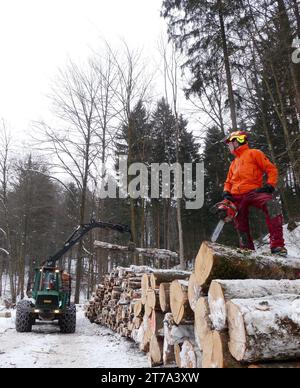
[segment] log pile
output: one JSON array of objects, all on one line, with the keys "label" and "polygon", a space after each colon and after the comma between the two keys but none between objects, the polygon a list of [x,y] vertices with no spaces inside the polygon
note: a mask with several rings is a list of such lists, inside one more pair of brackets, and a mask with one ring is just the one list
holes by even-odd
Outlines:
[{"label": "log pile", "polygon": [[189,368],[298,368],[300,364],[300,260],[258,256],[251,252],[232,249],[217,244],[203,243],[196,259],[194,273],[172,270],[165,271],[142,267],[118,268],[105,277],[103,284],[98,286],[93,298],[88,305],[86,314],[90,321],[107,326],[121,335],[133,339],[138,345],[141,351],[148,353],[149,362],[152,367],[159,366]]},{"label": "log pile", "polygon": [[[141,351],[149,353],[149,362],[151,366],[172,365],[175,361],[175,345],[179,350],[179,360],[181,352],[184,364],[194,365],[196,356],[192,358],[192,362],[188,359],[191,353],[190,348],[195,346],[194,341],[194,318],[188,303],[188,280],[191,274],[190,272],[174,270],[154,270],[148,267],[133,267],[127,268],[118,268],[105,276],[103,284],[99,285],[86,308],[86,316],[90,321],[107,327],[124,337],[133,339],[138,345]],[[170,312],[172,302],[176,309],[176,324]],[[191,343],[187,343],[188,339],[192,339]],[[165,333],[169,332],[166,340]],[[174,288],[173,294],[171,288]]]},{"label": "log pile", "polygon": [[[299,361],[300,357],[297,344],[300,331],[300,279],[300,260],[258,256],[252,252],[233,250],[213,243],[204,243],[200,250],[195,263],[195,276],[204,293],[208,289],[208,298],[200,298],[197,303],[195,313],[196,321],[195,325],[203,353],[203,360],[202,367],[207,368],[246,368],[250,366],[254,368],[265,368],[272,363],[273,367],[284,368],[284,361]],[[297,362],[286,363],[287,368],[300,366]]]}]

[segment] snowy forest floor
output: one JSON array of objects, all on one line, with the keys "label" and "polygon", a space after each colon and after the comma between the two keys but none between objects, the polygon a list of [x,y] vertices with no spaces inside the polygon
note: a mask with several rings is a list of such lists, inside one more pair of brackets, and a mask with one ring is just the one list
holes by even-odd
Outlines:
[{"label": "snowy forest floor", "polygon": [[85,318],[83,309],[79,308],[77,315],[77,329],[75,334],[71,335],[61,334],[57,325],[52,325],[38,324],[34,326],[32,333],[21,334],[16,332],[14,321],[14,311],[11,319],[0,318],[0,368],[110,368],[141,368],[148,367],[147,357],[139,352],[132,343],[114,334],[110,331],[97,325],[93,325]]}]

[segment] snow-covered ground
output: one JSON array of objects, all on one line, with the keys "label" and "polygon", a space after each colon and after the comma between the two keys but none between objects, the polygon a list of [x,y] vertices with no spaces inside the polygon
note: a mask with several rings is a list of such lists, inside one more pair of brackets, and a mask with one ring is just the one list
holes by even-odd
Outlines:
[{"label": "snow-covered ground", "polygon": [[103,368],[148,368],[147,357],[139,352],[132,343],[114,334],[110,331],[96,325],[92,325],[84,316],[83,310],[79,307],[77,315],[77,329],[76,333],[72,335],[60,334],[58,326],[39,324],[33,327],[33,332],[24,334],[17,333],[15,329],[14,316],[10,319],[0,318],[0,368]]},{"label": "snow-covered ground", "polygon": [[[284,236],[286,244],[286,248],[288,249],[288,255],[291,257],[296,258],[300,258],[300,225],[293,231],[292,232],[288,231],[287,226],[286,224],[284,227]],[[267,235],[263,240],[263,246],[261,246],[256,250],[260,253],[266,253],[268,250],[269,239],[269,235]]]}]

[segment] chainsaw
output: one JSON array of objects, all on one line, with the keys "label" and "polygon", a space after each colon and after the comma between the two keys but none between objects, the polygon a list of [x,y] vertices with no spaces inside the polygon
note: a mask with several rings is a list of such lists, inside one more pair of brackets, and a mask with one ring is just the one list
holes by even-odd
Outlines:
[{"label": "chainsaw", "polygon": [[218,215],[220,219],[220,221],[217,226],[210,240],[214,243],[217,241],[223,229],[225,224],[231,222],[236,218],[238,214],[238,210],[235,204],[232,202],[228,200],[224,200],[221,202],[216,204],[213,209],[213,213]]}]

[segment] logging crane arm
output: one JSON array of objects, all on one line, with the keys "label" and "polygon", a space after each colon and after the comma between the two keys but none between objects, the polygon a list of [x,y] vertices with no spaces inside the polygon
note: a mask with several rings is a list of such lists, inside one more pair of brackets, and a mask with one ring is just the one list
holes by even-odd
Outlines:
[{"label": "logging crane arm", "polygon": [[97,228],[112,230],[122,233],[129,233],[131,237],[131,232],[130,227],[126,225],[116,224],[98,221],[91,219],[90,223],[80,225],[74,230],[70,236],[66,241],[61,249],[53,255],[51,256],[41,265],[51,268],[56,266],[56,262],[63,257],[64,254],[68,251],[86,235],[90,230]]}]

